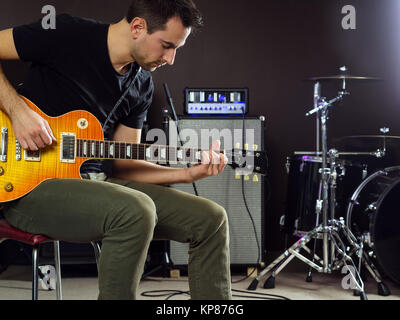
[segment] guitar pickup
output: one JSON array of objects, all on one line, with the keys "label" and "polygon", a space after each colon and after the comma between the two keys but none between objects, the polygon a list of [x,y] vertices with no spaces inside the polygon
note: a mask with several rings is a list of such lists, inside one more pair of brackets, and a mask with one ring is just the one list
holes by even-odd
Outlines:
[{"label": "guitar pickup", "polygon": [[76,155],[76,135],[73,133],[61,133],[60,159],[62,163],[75,163]]},{"label": "guitar pickup", "polygon": [[40,162],[41,160],[41,151],[39,150],[36,151],[24,150],[24,159],[25,161],[36,162]]}]

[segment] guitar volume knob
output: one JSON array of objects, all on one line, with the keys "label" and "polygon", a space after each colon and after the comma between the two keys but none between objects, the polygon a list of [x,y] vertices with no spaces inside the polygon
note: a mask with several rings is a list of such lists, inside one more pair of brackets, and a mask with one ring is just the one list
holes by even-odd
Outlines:
[{"label": "guitar volume knob", "polygon": [[3,176],[5,173],[5,171],[3,167],[0,167],[0,176]]},{"label": "guitar volume knob", "polygon": [[4,186],[5,191],[7,192],[11,192],[13,191],[13,187],[12,183],[6,183]]}]

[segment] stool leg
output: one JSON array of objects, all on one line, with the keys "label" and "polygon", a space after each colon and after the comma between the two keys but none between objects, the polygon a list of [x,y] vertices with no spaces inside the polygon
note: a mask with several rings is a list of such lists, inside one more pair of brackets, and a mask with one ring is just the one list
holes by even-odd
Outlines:
[{"label": "stool leg", "polygon": [[54,241],[54,256],[55,260],[56,278],[56,294],[57,300],[62,300],[62,290],[61,271],[60,252],[60,246],[59,241]]},{"label": "stool leg", "polygon": [[32,300],[38,300],[38,255],[38,251],[39,245],[34,245],[32,249]]},{"label": "stool leg", "polygon": [[96,261],[97,269],[98,271],[99,265],[99,261],[101,250],[99,244],[96,242],[91,242],[92,245],[94,249]]}]

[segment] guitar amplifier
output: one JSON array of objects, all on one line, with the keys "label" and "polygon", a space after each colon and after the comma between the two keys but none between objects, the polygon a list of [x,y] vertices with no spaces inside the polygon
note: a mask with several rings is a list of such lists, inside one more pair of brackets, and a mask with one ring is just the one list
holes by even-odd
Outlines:
[{"label": "guitar amplifier", "polygon": [[[264,228],[264,178],[250,174],[246,176],[238,176],[234,169],[227,165],[223,173],[195,182],[199,196],[212,200],[225,208],[228,215],[230,236],[230,251],[231,265],[256,265],[265,261]],[[228,150],[232,148],[254,147],[261,151],[264,147],[264,133],[265,121],[263,117],[257,118],[253,117],[239,118],[203,118],[181,117],[179,124],[182,137],[193,137],[188,141],[184,141],[184,146],[190,148],[197,148],[208,151],[213,141],[221,139],[221,150]],[[183,244],[170,240],[170,258],[175,266],[186,266],[188,262],[188,254],[189,244]],[[167,127],[170,146],[177,146],[177,141],[172,141],[177,137],[176,122],[169,120]],[[171,187],[195,195],[193,184],[178,184]],[[242,191],[242,182],[244,186],[244,191],[249,210],[247,211]],[[207,140],[207,132],[212,133]],[[176,164],[172,167],[184,167]],[[196,141],[194,137],[200,138]]]}]

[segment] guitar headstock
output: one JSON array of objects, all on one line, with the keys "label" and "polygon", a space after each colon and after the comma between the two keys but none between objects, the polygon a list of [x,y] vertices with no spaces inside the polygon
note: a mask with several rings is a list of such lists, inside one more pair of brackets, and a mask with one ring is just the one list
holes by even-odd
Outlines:
[{"label": "guitar headstock", "polygon": [[253,146],[254,151],[249,151],[248,148],[243,150],[237,149],[233,149],[231,152],[230,157],[228,157],[228,165],[235,169],[237,174],[243,176],[241,175],[257,174],[262,175],[266,175],[268,166],[266,153],[263,151],[258,151],[257,146]]}]

